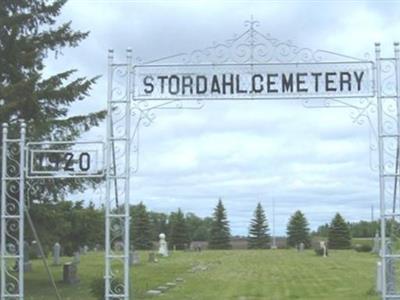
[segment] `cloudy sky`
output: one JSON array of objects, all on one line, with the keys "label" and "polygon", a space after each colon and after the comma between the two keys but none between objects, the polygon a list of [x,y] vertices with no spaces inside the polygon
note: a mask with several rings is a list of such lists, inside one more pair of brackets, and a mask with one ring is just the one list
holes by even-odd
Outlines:
[{"label": "cloudy sky", "polygon": [[[340,212],[350,221],[371,218],[371,205],[375,206],[375,217],[378,213],[378,176],[370,167],[369,130],[368,124],[356,124],[351,117],[351,109],[306,109],[300,101],[209,101],[201,110],[157,111],[154,123],[140,132],[140,170],[132,181],[132,203],[143,201],[151,210],[169,212],[181,208],[186,212],[190,211],[204,217],[210,215],[219,197],[225,202],[233,234],[246,234],[256,203],[261,201],[272,221],[272,200],[276,203],[276,234],[285,234],[287,219],[297,209],[304,211],[313,229],[331,219],[335,212]],[[365,53],[373,54],[374,42],[381,41],[384,55],[392,55],[392,42],[400,39],[400,5],[394,2],[331,1],[121,1],[70,0],[64,8],[60,21],[72,21],[73,28],[92,33],[78,48],[65,50],[62,56],[49,58],[46,72],[50,74],[72,67],[79,69],[79,74],[88,76],[103,75],[87,100],[73,107],[72,113],[95,111],[106,107],[107,49],[114,48],[117,56],[123,58],[125,49],[131,46],[135,58],[150,60],[209,46],[216,42],[222,42],[246,30],[243,23],[252,16],[260,22],[259,31],[283,41],[289,40],[302,47],[328,50],[356,57],[365,57]],[[88,137],[105,136],[103,127],[93,130]],[[104,201],[104,197],[91,200]],[[87,193],[86,198],[94,197]]]}]

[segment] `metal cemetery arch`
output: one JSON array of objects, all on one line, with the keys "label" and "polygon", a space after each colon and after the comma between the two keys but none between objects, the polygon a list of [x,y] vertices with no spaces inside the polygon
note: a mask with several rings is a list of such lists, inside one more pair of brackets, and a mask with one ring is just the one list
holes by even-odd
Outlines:
[{"label": "metal cemetery arch", "polygon": [[[372,168],[379,171],[381,236],[386,237],[386,220],[400,216],[388,203],[396,203],[399,172],[400,124],[400,53],[399,44],[394,44],[394,57],[381,59],[379,43],[375,45],[375,59],[360,59],[327,51],[300,48],[289,41],[280,41],[257,31],[258,21],[245,21],[246,28],[244,32],[223,43],[217,43],[207,48],[150,61],[132,60],[132,50],[127,50],[126,61],[122,63],[114,62],[114,53],[110,49],[108,59],[107,133],[105,146],[106,210],[105,263],[105,296],[106,300],[119,299],[134,299],[130,293],[129,250],[129,224],[130,176],[138,170],[139,134],[142,126],[149,126],[155,118],[155,111],[161,109],[200,109],[204,104],[204,100],[233,99],[253,100],[286,99],[300,99],[306,107],[348,107],[352,109],[351,116],[356,123],[368,122],[371,127],[372,151],[377,150],[379,157],[378,166],[371,164]],[[4,269],[9,259],[17,259],[22,267],[23,255],[23,193],[19,194],[20,200],[10,199],[5,192],[10,181],[17,180],[22,187],[30,166],[23,167],[25,156],[21,154],[20,171],[16,176],[8,178],[4,170],[7,159],[7,142],[20,143],[21,150],[26,148],[23,127],[20,139],[10,141],[3,138],[2,207],[2,226],[11,219],[21,230],[11,232],[6,225],[2,227],[1,266],[1,300],[12,299],[23,299],[23,268],[18,268],[18,277]],[[399,255],[390,251],[387,238],[381,238],[382,284],[382,300],[399,297],[395,289],[392,270],[393,262]],[[10,201],[20,209],[14,215],[9,215],[5,208]],[[18,238],[12,239],[13,253],[4,243],[17,234]],[[10,286],[10,274],[14,282]],[[88,177],[94,174],[79,174]],[[6,127],[2,134],[6,137]],[[9,285],[11,293],[6,292]],[[122,277],[123,281],[114,281]]]}]

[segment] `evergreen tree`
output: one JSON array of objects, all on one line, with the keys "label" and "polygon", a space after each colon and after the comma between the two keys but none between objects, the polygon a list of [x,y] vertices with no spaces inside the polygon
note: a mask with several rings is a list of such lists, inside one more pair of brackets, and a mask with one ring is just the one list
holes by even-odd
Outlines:
[{"label": "evergreen tree", "polygon": [[[17,121],[21,118],[27,122],[27,134],[28,140],[64,140],[73,141],[93,126],[97,126],[106,115],[104,111],[82,115],[70,115],[70,107],[75,101],[84,99],[95,82],[97,78],[76,77],[76,70],[72,69],[45,78],[44,73],[46,58],[53,53],[57,57],[64,47],[75,47],[88,36],[88,32],[73,31],[69,22],[56,26],[56,17],[60,15],[63,6],[67,0],[48,1],[44,0],[1,0],[0,8],[0,99],[3,103],[0,110],[0,123],[10,123],[10,135],[15,134]],[[38,199],[43,201],[50,200],[56,200],[67,193],[84,189],[83,181],[70,180],[42,180]]]},{"label": "evergreen tree", "polygon": [[305,247],[310,247],[311,245],[310,233],[309,231],[308,222],[304,214],[298,209],[291,217],[287,226],[287,236],[288,236],[287,240],[288,246],[293,247],[297,247],[300,243],[304,243]]},{"label": "evergreen tree", "polygon": [[169,244],[170,248],[174,248],[174,247],[178,250],[184,250],[186,245],[189,243],[187,228],[184,215],[181,210],[180,208],[176,213],[172,213],[170,217],[170,225]]},{"label": "evergreen tree", "polygon": [[229,223],[227,219],[226,211],[224,207],[221,199],[219,199],[218,203],[214,211],[213,216],[213,221],[211,226],[210,235],[209,246],[208,244],[209,249],[231,249],[230,238],[230,232]]},{"label": "evergreen tree", "polygon": [[334,249],[347,249],[351,247],[351,235],[350,230],[348,225],[343,218],[339,213],[337,213],[331,222],[328,234],[328,244],[329,248]]},{"label": "evergreen tree", "polygon": [[144,204],[141,201],[137,206],[133,206],[131,209],[132,222],[131,223],[131,240],[132,238],[134,248],[140,250],[147,250],[152,248],[153,244],[151,240],[151,227],[149,215]]},{"label": "evergreen tree", "polygon": [[259,202],[254,213],[254,217],[251,222],[249,231],[248,244],[248,249],[266,249],[270,241],[270,237],[268,233],[268,225],[266,216],[263,208]]}]

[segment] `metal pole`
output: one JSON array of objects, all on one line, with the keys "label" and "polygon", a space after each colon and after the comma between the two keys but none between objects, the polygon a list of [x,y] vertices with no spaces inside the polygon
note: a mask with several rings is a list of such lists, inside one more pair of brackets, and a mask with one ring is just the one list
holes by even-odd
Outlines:
[{"label": "metal pole", "polygon": [[106,136],[107,140],[106,149],[106,161],[105,165],[106,171],[106,189],[105,212],[105,277],[105,299],[109,300],[110,290],[111,286],[110,285],[111,276],[110,263],[111,250],[110,239],[110,205],[111,197],[110,193],[111,185],[111,172],[110,168],[111,152],[111,122],[112,107],[111,103],[112,99],[112,71],[113,55],[113,51],[111,48],[108,52],[108,85],[107,108],[107,117]]},{"label": "metal pole", "polygon": [[386,232],[385,205],[385,200],[384,161],[383,127],[382,103],[381,92],[381,71],[380,44],[375,42],[376,70],[375,68],[376,74],[377,112],[378,141],[379,167],[379,181],[380,191],[379,195],[380,207],[380,217],[381,239],[381,250],[382,272],[382,299],[386,300]]},{"label": "metal pole", "polygon": [[400,161],[400,106],[400,84],[399,63],[400,55],[399,42],[394,42],[395,66],[396,89],[396,108],[397,116],[396,114],[397,120],[397,149],[396,154],[395,185],[394,195],[393,202],[393,214],[395,214],[396,210],[396,206],[398,190],[399,176],[396,175],[399,173]]},{"label": "metal pole", "polygon": [[2,163],[1,184],[2,188],[1,189],[1,251],[0,255],[1,263],[1,285],[0,289],[1,293],[1,300],[5,300],[6,288],[6,263],[5,259],[6,253],[6,218],[5,220],[6,214],[6,181],[7,159],[7,144],[8,128],[8,124],[3,123],[2,130]]},{"label": "metal pole", "polygon": [[25,199],[24,193],[25,191],[25,174],[24,170],[25,162],[25,147],[26,129],[26,125],[24,121],[20,119],[20,140],[19,144],[20,148],[19,175],[19,265],[18,269],[19,273],[19,299],[24,300],[24,221]]},{"label": "metal pole", "polygon": [[275,199],[273,198],[272,206],[273,222],[273,239],[272,248],[275,249],[277,248],[276,243],[275,226]]},{"label": "metal pole", "polygon": [[129,300],[130,282],[130,268],[129,264],[130,238],[130,214],[129,210],[130,202],[130,141],[131,134],[130,132],[131,120],[131,83],[132,61],[132,49],[128,48],[126,52],[127,58],[127,83],[126,90],[127,100],[125,110],[125,123],[125,138],[126,136],[125,145],[125,184],[124,221],[124,227],[125,231],[124,236],[124,270],[125,300]]}]

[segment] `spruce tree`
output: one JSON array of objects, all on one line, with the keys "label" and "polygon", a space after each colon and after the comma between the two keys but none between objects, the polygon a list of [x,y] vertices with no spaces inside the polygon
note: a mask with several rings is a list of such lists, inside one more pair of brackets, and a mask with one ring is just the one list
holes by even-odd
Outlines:
[{"label": "spruce tree", "polygon": [[187,227],[184,215],[181,210],[180,208],[176,213],[172,213],[170,217],[170,226],[169,245],[171,248],[175,248],[174,247],[178,250],[184,250],[186,245],[189,243],[187,228]]},{"label": "spruce tree", "polygon": [[219,199],[218,203],[214,211],[213,216],[213,221],[211,226],[210,235],[209,246],[208,244],[209,249],[231,249],[230,238],[230,232],[229,223],[227,219],[226,211],[224,207],[221,199]]},{"label": "spruce tree", "polygon": [[249,231],[248,244],[248,249],[266,249],[270,241],[270,237],[268,233],[268,225],[266,216],[263,208],[259,202],[254,212],[254,216],[251,222]]},{"label": "spruce tree", "polygon": [[304,243],[305,247],[310,247],[311,245],[310,233],[309,231],[308,222],[304,214],[298,209],[291,217],[287,226],[287,237],[288,235],[287,242],[288,246],[293,247],[297,247],[300,243]]},{"label": "spruce tree", "polygon": [[[64,47],[75,47],[88,36],[88,32],[73,31],[69,22],[56,26],[56,21],[66,0],[49,1],[45,0],[1,0],[0,7],[0,100],[3,104],[0,108],[0,123],[8,123],[10,127],[10,136],[16,133],[18,119],[23,118],[27,124],[27,133],[28,141],[47,140],[61,141],[63,140],[74,141],[93,126],[97,126],[106,115],[105,111],[79,115],[71,115],[70,108],[76,101],[82,100],[86,97],[97,78],[77,77],[75,68],[45,77],[46,57],[54,56],[65,60],[69,59],[59,55]],[[50,200],[55,200],[69,192],[84,189],[83,181],[70,180],[42,180],[41,189],[37,198],[43,201]]]},{"label": "spruce tree", "polygon": [[134,248],[140,250],[148,250],[152,248],[153,244],[151,238],[151,229],[150,218],[145,206],[141,201],[137,206],[133,206],[131,209],[132,222],[131,223],[131,239],[133,243]]},{"label": "spruce tree", "polygon": [[328,237],[328,247],[332,249],[347,249],[351,248],[351,233],[348,225],[343,218],[338,212],[332,220],[329,228]]}]

